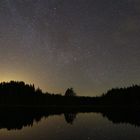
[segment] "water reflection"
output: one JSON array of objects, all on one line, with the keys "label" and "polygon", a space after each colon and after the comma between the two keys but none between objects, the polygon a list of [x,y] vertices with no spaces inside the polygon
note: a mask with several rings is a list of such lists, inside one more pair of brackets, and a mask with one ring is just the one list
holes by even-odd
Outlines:
[{"label": "water reflection", "polygon": [[140,112],[138,111],[109,111],[111,112],[107,111],[106,112],[102,112],[103,117],[105,117],[109,120],[113,122],[115,124],[121,124],[125,123],[126,124],[128,123],[135,126],[140,127]]},{"label": "water reflection", "polygon": [[[0,112],[0,129],[5,128],[8,130],[17,129],[21,129],[26,126],[31,127],[32,127],[34,122],[40,122],[42,117],[43,117],[47,118],[48,116],[57,115],[62,115],[63,113],[66,122],[72,125],[75,119],[76,119],[76,115],[81,112],[63,111],[54,110],[38,109],[21,109],[1,109]],[[101,113],[103,117],[107,117],[106,118],[114,123],[128,123],[135,126],[140,127],[140,112],[138,111],[81,111],[82,113],[87,112],[96,112]]]},{"label": "water reflection", "polygon": [[64,113],[64,116],[67,123],[72,124],[73,124],[74,120],[76,119],[76,115],[78,114],[74,113]]}]

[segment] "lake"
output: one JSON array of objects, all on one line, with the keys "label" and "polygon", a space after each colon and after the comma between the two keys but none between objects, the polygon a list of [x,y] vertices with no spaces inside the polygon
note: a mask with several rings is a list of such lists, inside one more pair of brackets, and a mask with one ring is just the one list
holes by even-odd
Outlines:
[{"label": "lake", "polygon": [[116,111],[109,113],[111,112],[98,113],[94,112],[86,113],[60,113],[55,114],[53,113],[39,117],[34,118],[34,116],[30,114],[30,119],[28,120],[28,116],[23,114],[20,112],[22,116],[22,120],[21,117],[14,118],[11,114],[11,116],[3,114],[0,117],[0,119],[4,119],[0,121],[0,139],[3,140],[58,140],[111,140],[139,140],[140,138],[140,121],[139,112],[133,113],[134,114],[129,116],[128,117],[129,113],[123,111],[121,112],[114,112]]}]

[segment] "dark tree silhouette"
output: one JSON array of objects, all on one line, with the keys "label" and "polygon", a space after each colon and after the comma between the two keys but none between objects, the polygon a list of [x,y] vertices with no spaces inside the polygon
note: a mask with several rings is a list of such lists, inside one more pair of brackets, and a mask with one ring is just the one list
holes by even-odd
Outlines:
[{"label": "dark tree silhouette", "polygon": [[68,88],[65,93],[65,97],[60,94],[51,94],[47,92],[43,93],[41,89],[39,88],[35,89],[35,86],[31,84],[25,84],[24,82],[20,81],[21,82],[16,81],[12,81],[10,82],[4,82],[0,83],[0,106],[6,106],[13,107],[17,106],[24,107],[22,106],[30,107],[28,106],[37,107],[57,107],[61,108],[63,107],[68,108],[72,107],[73,109],[76,108],[81,108],[88,107],[92,108],[93,107],[105,109],[111,108],[114,109],[119,108],[117,109],[124,108],[130,108],[130,107],[134,109],[140,107],[140,86],[136,85],[126,88],[118,88],[109,90],[107,93],[102,95],[103,96],[95,97],[90,97],[76,96],[76,94],[73,89],[74,88]]},{"label": "dark tree silhouette", "polygon": [[136,85],[131,86],[126,88],[114,88],[110,90],[106,91],[108,92],[104,94],[100,97],[100,101],[101,100],[103,104],[118,105],[123,105],[127,106],[125,105],[129,106],[127,105],[132,106],[132,105],[139,106],[140,104],[140,86]]},{"label": "dark tree silhouette", "polygon": [[73,89],[74,88],[68,88],[65,93],[65,96],[76,96],[76,94]]},{"label": "dark tree silhouette", "polygon": [[35,86],[31,84],[26,84],[21,81],[12,81],[10,82],[4,82],[0,83],[0,128],[7,128],[8,130],[13,129],[20,129],[25,126],[32,126],[34,121],[39,121],[43,116],[47,116],[55,114],[60,114],[64,113],[65,118],[68,123],[72,124],[76,117],[75,113],[80,112],[101,112],[105,118],[106,117],[114,123],[128,123],[132,124],[136,126],[140,126],[140,112],[139,114],[140,108],[140,85],[135,85],[125,88],[116,88],[109,90],[101,96],[97,97],[90,97],[76,96],[76,94],[72,88],[68,88],[65,93],[65,97],[60,94],[51,94],[47,92],[43,93],[40,88],[35,89]]}]

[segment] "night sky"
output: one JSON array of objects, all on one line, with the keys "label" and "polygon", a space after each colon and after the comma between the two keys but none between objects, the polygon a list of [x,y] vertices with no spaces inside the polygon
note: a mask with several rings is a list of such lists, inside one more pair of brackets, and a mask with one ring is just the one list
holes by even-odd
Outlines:
[{"label": "night sky", "polygon": [[43,91],[47,91],[53,93],[63,93],[69,87],[73,87],[78,95],[92,96],[99,95],[113,87],[119,87],[128,86],[134,84],[140,84],[140,0],[0,0],[0,81],[21,80],[27,83],[34,83],[36,87],[40,87]]}]

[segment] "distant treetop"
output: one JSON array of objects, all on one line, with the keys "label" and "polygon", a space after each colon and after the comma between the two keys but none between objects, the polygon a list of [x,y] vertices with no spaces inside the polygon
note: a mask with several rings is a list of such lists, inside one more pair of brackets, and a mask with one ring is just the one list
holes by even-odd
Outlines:
[{"label": "distant treetop", "polygon": [[22,81],[11,81],[9,82],[4,82],[0,83],[0,93],[3,94],[3,93],[8,94],[32,94],[36,92],[36,90],[34,84],[26,84]]},{"label": "distant treetop", "polygon": [[68,88],[65,93],[65,96],[76,96],[76,94],[74,90],[72,89],[74,88]]}]

